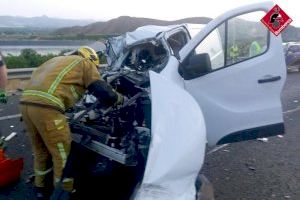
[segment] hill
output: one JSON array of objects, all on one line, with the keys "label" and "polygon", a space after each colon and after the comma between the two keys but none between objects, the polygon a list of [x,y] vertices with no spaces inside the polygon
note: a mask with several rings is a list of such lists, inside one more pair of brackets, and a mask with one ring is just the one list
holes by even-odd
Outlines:
[{"label": "hill", "polygon": [[[114,19],[112,19],[106,22],[98,22],[90,24],[85,26],[81,26],[67,27],[56,30],[54,34],[61,35],[80,35],[78,34],[85,35],[112,35],[121,34],[130,31],[132,31],[141,26],[148,25],[168,25],[186,23],[197,23],[204,24],[208,23],[211,19],[206,17],[199,17],[187,18],[174,21],[168,21],[160,20],[145,18],[141,18],[125,16],[122,16]],[[300,41],[300,28],[292,26],[288,26],[286,30],[283,31],[282,36],[284,42],[295,41]]]},{"label": "hill", "polygon": [[110,21],[104,22],[98,22],[90,24],[91,25],[83,26],[79,27],[79,26],[63,28],[56,31],[55,34],[61,35],[76,34],[95,34],[110,35],[121,34],[130,31],[132,31],[141,26],[148,25],[162,25],[160,26],[168,25],[186,23],[197,23],[204,24],[208,23],[211,19],[210,18],[202,17],[187,18],[179,20],[172,21],[168,21],[146,18],[141,18],[125,16],[122,16],[117,18],[109,20]]},{"label": "hill", "polygon": [[300,29],[299,27],[295,27],[290,25],[290,26],[287,27],[282,33],[282,37],[284,42],[287,42],[296,41],[300,42]]},{"label": "hill", "polygon": [[44,15],[45,16],[35,17],[29,17],[9,16],[0,16],[0,28],[27,28],[29,27],[34,28],[38,28],[43,29],[41,28],[51,29],[55,29],[64,27],[77,26],[84,26],[86,25],[95,22],[92,20],[80,20],[70,19],[54,18],[48,17]]}]

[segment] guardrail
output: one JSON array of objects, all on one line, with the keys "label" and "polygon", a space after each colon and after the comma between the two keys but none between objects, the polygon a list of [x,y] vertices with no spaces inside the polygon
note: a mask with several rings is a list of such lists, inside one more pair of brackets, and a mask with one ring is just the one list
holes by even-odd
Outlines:
[{"label": "guardrail", "polygon": [[[28,79],[30,78],[32,73],[36,68],[19,68],[17,69],[8,69],[8,79]],[[106,67],[109,65],[105,64],[101,64],[100,67]]]},{"label": "guardrail", "polygon": [[26,79],[30,78],[32,73],[34,69],[37,69],[35,68],[20,68],[18,69],[8,69],[8,79]]}]

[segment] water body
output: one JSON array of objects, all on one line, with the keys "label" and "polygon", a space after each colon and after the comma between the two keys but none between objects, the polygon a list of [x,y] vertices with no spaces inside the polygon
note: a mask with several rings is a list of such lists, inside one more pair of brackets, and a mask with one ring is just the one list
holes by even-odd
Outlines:
[{"label": "water body", "polygon": [[12,40],[8,41],[0,41],[0,51],[5,55],[11,54],[14,55],[19,55],[23,49],[27,49],[29,48],[34,50],[43,55],[51,53],[54,54],[58,54],[63,50],[69,49],[72,50],[77,49],[79,46],[92,44],[96,41],[84,40],[42,40],[44,41],[36,40],[38,41],[32,40],[17,40],[15,41]]}]

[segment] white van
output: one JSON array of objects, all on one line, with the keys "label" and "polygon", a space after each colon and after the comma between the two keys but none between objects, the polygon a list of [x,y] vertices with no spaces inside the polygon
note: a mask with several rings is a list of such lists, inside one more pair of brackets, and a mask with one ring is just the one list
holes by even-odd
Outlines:
[{"label": "white van", "polygon": [[[213,20],[201,29],[199,33],[193,34],[197,27],[191,27],[190,32],[187,25],[169,26],[165,27],[149,26],[139,28],[135,31],[121,36],[110,39],[107,53],[110,60],[110,68],[103,73],[114,89],[130,99],[122,106],[116,106],[105,111],[97,110],[98,118],[91,126],[91,120],[71,125],[73,133],[84,133],[90,136],[89,140],[77,141],[82,145],[102,156],[104,162],[98,163],[102,171],[112,173],[110,166],[131,166],[138,175],[129,178],[135,182],[126,182],[127,179],[117,179],[111,184],[114,191],[111,195],[118,192],[117,184],[122,181],[127,183],[119,185],[121,189],[130,186],[129,194],[133,200],[193,200],[198,199],[195,183],[204,161],[206,144],[211,146],[277,135],[284,133],[284,125],[281,101],[281,92],[286,79],[286,69],[281,37],[273,35],[259,20],[274,6],[271,2],[250,5],[231,10]],[[249,50],[253,42],[258,42],[263,48],[257,55],[250,54]],[[234,56],[229,53],[232,46],[237,46],[238,50]],[[143,119],[143,113],[151,114]],[[104,182],[104,187],[109,184]]]}]

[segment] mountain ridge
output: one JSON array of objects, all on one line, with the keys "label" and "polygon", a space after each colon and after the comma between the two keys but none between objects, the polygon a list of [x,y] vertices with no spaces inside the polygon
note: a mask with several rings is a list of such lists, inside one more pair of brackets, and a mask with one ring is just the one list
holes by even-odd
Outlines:
[{"label": "mountain ridge", "polygon": [[[141,26],[150,25],[159,25],[163,26],[175,24],[190,23],[195,23],[206,24],[212,19],[207,17],[194,17],[181,19],[172,21],[160,20],[156,19],[135,17],[125,16],[122,16],[109,20],[105,22],[103,21],[92,23],[88,25],[84,26],[77,26],[61,28],[53,32],[58,35],[76,35],[80,34],[87,35],[115,35],[122,34],[126,32],[132,31]],[[282,37],[284,42],[295,41],[300,41],[300,28],[289,25],[282,33]]]},{"label": "mountain ridge", "polygon": [[5,28],[26,28],[30,27],[41,28],[45,28],[50,29],[50,28],[54,29],[71,26],[83,26],[95,22],[94,20],[85,20],[69,19],[59,18],[49,17],[45,15],[42,16],[32,17],[15,16],[3,15],[4,16],[0,16],[0,27]]},{"label": "mountain ridge", "polygon": [[121,34],[130,31],[132,31],[141,26],[150,25],[158,25],[163,26],[175,24],[188,23],[196,23],[205,24],[209,22],[212,18],[204,17],[197,17],[187,18],[171,21],[147,18],[136,17],[124,16],[120,16],[120,17],[109,20],[105,22],[97,22],[84,26],[78,27],[78,26],[62,28],[55,31],[55,34],[61,35],[76,34],[97,34],[110,35]]},{"label": "mountain ridge", "polygon": [[[21,35],[44,34],[58,35],[63,37],[66,36],[91,35],[117,35],[122,34],[126,32],[132,31],[141,26],[150,25],[158,25],[163,26],[175,24],[190,23],[196,23],[205,24],[209,22],[212,18],[204,17],[193,17],[170,21],[156,19],[126,16],[122,16],[106,21],[83,20],[69,19],[49,17],[45,15],[36,17],[32,17],[12,16],[4,15],[6,16],[0,16],[0,34],[3,33],[4,35],[21,34]],[[300,41],[300,28],[290,25],[281,34],[284,42],[295,41]]]}]

